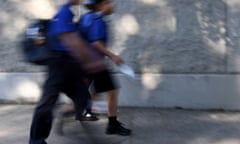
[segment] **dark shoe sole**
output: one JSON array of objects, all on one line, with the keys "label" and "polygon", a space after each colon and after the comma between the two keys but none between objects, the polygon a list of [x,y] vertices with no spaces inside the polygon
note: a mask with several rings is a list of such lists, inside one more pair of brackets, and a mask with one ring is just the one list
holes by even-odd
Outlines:
[{"label": "dark shoe sole", "polygon": [[100,119],[96,118],[80,118],[79,121],[98,121]]},{"label": "dark shoe sole", "polygon": [[132,134],[131,130],[129,133],[119,132],[112,132],[106,131],[105,133],[108,135],[115,135],[126,136],[130,136]]}]

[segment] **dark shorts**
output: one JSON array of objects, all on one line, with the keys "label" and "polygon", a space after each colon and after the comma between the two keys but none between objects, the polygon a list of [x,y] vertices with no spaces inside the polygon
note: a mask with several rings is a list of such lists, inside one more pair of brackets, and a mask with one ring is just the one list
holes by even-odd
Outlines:
[{"label": "dark shorts", "polygon": [[89,86],[92,85],[93,87],[93,91],[94,93],[98,93],[107,92],[113,90],[118,89],[118,84],[117,86],[116,82],[111,74],[112,73],[108,70],[104,70],[104,71],[99,72],[89,75],[88,78]]}]

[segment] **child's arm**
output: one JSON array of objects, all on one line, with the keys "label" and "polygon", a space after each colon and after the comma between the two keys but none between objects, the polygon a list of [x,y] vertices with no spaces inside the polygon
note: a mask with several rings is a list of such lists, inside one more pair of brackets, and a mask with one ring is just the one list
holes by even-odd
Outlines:
[{"label": "child's arm", "polygon": [[104,46],[103,42],[99,40],[100,41],[96,41],[91,44],[98,50],[104,54],[112,59],[115,63],[115,64],[119,65],[125,62],[121,59],[121,58],[110,51]]},{"label": "child's arm", "polygon": [[59,37],[64,44],[69,48],[75,58],[80,61],[80,62],[84,64],[84,68],[89,72],[93,72],[100,71],[106,67],[105,62],[103,61],[99,58],[97,62],[93,62],[91,58],[91,57],[95,56],[96,58],[96,54],[90,51],[89,50],[86,46],[85,42],[79,37],[78,33],[74,32],[66,32],[68,33],[63,33],[59,35]]}]

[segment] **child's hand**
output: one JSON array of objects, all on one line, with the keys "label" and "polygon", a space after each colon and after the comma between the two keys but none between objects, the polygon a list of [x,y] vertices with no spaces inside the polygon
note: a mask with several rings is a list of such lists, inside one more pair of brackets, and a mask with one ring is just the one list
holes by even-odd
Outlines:
[{"label": "child's hand", "polygon": [[118,57],[120,56],[114,55],[112,56],[111,57],[112,61],[117,65],[119,65],[123,63],[125,62],[121,59],[123,58]]}]

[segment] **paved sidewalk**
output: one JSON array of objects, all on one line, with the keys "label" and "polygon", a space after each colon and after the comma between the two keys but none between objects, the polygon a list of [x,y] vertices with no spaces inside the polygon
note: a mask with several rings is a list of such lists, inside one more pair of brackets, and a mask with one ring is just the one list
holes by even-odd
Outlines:
[{"label": "paved sidewalk", "polygon": [[[98,122],[86,122],[82,124],[72,119],[68,119],[64,128],[65,136],[59,136],[52,132],[48,140],[49,144],[240,144],[240,112],[221,112],[213,111],[209,112],[203,111],[167,110],[156,109],[132,108],[120,108],[120,119],[129,127],[133,129],[133,135],[129,137],[115,136],[109,136],[104,134],[105,126],[107,122],[106,118],[102,117]],[[29,129],[34,106],[8,105],[0,105],[0,144],[28,144]]]}]

